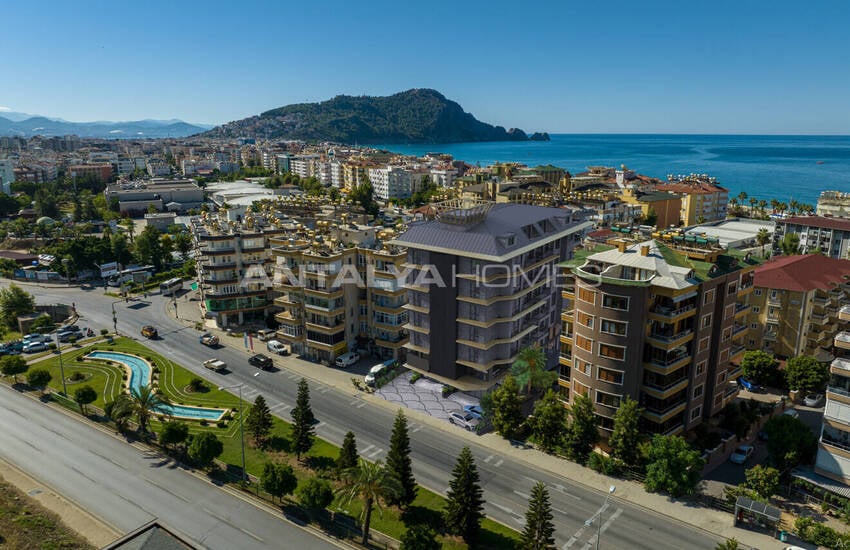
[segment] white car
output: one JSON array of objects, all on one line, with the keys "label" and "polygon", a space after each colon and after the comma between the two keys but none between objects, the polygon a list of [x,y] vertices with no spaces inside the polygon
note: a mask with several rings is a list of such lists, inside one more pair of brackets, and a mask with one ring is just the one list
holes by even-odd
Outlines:
[{"label": "white car", "polygon": [[291,349],[289,345],[283,343],[277,340],[272,340],[267,343],[267,350],[272,353],[280,355],[288,355],[291,353]]},{"label": "white car", "polygon": [[799,418],[799,414],[797,410],[792,408],[785,410],[782,414],[789,416],[793,418]]},{"label": "white car", "polygon": [[454,411],[449,413],[449,421],[453,424],[457,425],[471,431],[475,431],[478,426],[480,419],[475,416],[471,413],[466,411]]},{"label": "white car", "polygon": [[382,363],[381,365],[377,365],[371,368],[369,372],[364,378],[364,383],[368,386],[372,386],[375,384],[377,377],[381,376],[386,370],[385,366]]},{"label": "white car", "polygon": [[31,342],[24,345],[22,351],[24,353],[34,353],[44,351],[48,349],[48,345],[43,342]]},{"label": "white car", "polygon": [[821,394],[809,394],[804,398],[803,402],[805,406],[815,408],[820,407],[823,403],[824,396]]},{"label": "white car", "polygon": [[335,363],[336,366],[342,368],[346,368],[353,365],[359,361],[360,357],[357,353],[353,352],[348,352],[336,358]]},{"label": "white car", "polygon": [[735,464],[744,464],[752,455],[754,451],[754,447],[750,445],[741,445],[729,456],[729,461]]}]

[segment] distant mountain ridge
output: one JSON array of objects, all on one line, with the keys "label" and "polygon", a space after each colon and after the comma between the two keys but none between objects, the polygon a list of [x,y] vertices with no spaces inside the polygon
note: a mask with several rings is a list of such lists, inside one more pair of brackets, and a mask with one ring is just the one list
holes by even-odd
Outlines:
[{"label": "distant mountain ridge", "polygon": [[209,126],[197,125],[178,120],[148,120],[117,122],[108,121],[86,122],[72,122],[61,119],[44,117],[38,115],[22,118],[20,113],[9,113],[15,120],[4,117],[5,112],[0,111],[0,135],[28,137],[37,135],[50,136],[76,135],[80,137],[118,139],[143,138],[184,137],[208,130]]},{"label": "distant mountain ridge", "polygon": [[294,104],[267,111],[259,115],[228,123],[201,134],[205,137],[225,138],[248,137],[313,141],[329,141],[348,144],[437,143],[492,141],[526,141],[530,138],[523,130],[514,128],[508,130],[479,121],[458,104],[432,89],[412,89],[389,96],[356,96],[340,95],[324,102]]}]

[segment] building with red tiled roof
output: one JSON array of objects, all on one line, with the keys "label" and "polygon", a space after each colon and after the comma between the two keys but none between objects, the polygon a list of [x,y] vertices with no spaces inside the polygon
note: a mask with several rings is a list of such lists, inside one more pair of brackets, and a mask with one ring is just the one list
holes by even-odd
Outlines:
[{"label": "building with red tiled roof", "polygon": [[778,257],[766,263],[755,270],[754,290],[749,299],[750,310],[747,320],[750,326],[748,348],[761,349],[781,357],[794,357],[800,355],[812,355],[824,360],[830,360],[833,337],[847,324],[838,318],[838,310],[846,303],[850,303],[850,260],[840,260],[817,254]]},{"label": "building with red tiled roof", "polygon": [[838,259],[847,259],[850,255],[850,219],[846,219],[822,216],[794,216],[777,221],[774,237],[774,249],[778,251],[785,234],[792,233],[799,235],[800,252],[804,254],[817,250],[827,256]]},{"label": "building with red tiled roof", "polygon": [[655,186],[656,190],[673,194],[681,197],[681,219],[686,226],[691,226],[700,223],[725,219],[727,214],[728,200],[728,190],[715,183],[713,179],[701,177],[697,178],[687,178],[677,181],[673,181]]}]

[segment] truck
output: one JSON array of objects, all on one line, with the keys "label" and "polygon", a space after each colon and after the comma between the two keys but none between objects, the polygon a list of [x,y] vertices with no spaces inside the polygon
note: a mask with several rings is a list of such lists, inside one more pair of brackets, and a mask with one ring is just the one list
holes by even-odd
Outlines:
[{"label": "truck", "polygon": [[203,366],[208,369],[218,372],[222,371],[226,369],[226,364],[224,361],[217,359],[208,359],[203,362]]},{"label": "truck", "polygon": [[205,333],[199,337],[199,342],[204,345],[211,347],[217,347],[219,344],[219,338],[211,333]]}]

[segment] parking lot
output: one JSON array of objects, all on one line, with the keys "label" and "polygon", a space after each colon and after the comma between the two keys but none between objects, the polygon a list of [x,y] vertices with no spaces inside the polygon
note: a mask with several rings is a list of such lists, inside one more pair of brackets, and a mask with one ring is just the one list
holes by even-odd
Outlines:
[{"label": "parking lot", "polygon": [[479,400],[461,392],[456,392],[446,397],[442,396],[442,384],[423,377],[411,385],[410,381],[413,373],[409,371],[402,374],[375,392],[378,395],[388,401],[396,403],[407,408],[418,410],[426,413],[434,417],[447,420],[450,412],[462,410],[465,405],[479,405]]}]

